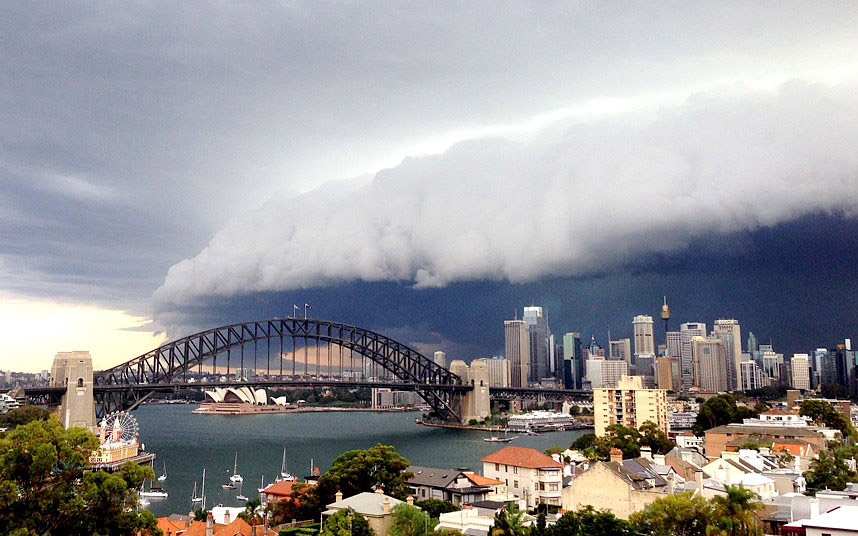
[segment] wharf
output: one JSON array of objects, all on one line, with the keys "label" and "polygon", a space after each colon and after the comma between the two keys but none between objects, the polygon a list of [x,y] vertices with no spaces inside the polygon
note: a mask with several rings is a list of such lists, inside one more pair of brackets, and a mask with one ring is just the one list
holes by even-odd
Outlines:
[{"label": "wharf", "polygon": [[156,458],[156,454],[143,452],[135,456],[110,462],[93,463],[91,468],[95,471],[117,472],[121,467],[121,466],[127,463],[135,463],[139,465],[151,465]]}]

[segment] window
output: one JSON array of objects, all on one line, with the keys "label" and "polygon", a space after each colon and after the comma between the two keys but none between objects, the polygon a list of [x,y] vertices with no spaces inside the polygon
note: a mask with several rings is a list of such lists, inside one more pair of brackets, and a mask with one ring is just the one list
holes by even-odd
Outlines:
[{"label": "window", "polygon": [[513,482],[513,486],[514,488],[518,488],[519,484],[518,485],[518,480],[514,480]]},{"label": "window", "polygon": [[513,472],[514,474],[518,474],[518,468],[517,466],[513,466]]},{"label": "window", "polygon": [[500,464],[496,463],[495,466],[495,471],[498,471],[498,473],[500,469],[499,468]]},{"label": "window", "polygon": [[84,386],[84,382],[83,378],[79,378],[77,381],[77,387],[82,387]]},{"label": "window", "polygon": [[559,484],[557,483],[549,483],[549,491],[559,491]]}]

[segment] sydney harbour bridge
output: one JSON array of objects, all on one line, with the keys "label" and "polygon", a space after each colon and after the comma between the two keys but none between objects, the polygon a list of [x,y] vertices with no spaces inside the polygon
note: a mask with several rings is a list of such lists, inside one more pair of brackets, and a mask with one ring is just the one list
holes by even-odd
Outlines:
[{"label": "sydney harbour bridge", "polygon": [[254,388],[329,387],[382,387],[416,391],[439,419],[459,422],[475,411],[487,410],[490,399],[536,399],[541,400],[586,399],[590,393],[575,390],[490,387],[486,378],[463,378],[404,344],[378,333],[360,327],[324,320],[289,317],[235,324],[214,328],[172,341],[135,358],[105,370],[95,371],[89,379],[80,373],[68,373],[65,378],[53,378],[53,386],[25,389],[29,402],[65,407],[74,391],[91,387],[95,413],[98,418],[112,411],[133,409],[156,393],[167,393],[190,389],[245,386]]}]

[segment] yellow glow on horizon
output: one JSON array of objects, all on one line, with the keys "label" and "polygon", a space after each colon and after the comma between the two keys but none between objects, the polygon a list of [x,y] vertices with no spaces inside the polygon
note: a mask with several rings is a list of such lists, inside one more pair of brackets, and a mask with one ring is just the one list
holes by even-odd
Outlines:
[{"label": "yellow glow on horizon", "polygon": [[91,352],[95,369],[105,368],[121,363],[157,347],[166,340],[166,336],[149,331],[129,331],[129,328],[137,328],[145,325],[150,319],[129,315],[126,311],[106,309],[95,306],[3,297],[0,300],[0,369],[24,372],[35,372],[50,368],[55,354],[61,351],[83,350]]}]

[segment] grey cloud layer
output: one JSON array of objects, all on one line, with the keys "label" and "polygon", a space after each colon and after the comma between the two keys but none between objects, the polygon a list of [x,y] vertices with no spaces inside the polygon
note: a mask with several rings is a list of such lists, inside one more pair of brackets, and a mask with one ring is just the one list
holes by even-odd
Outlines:
[{"label": "grey cloud layer", "polygon": [[322,286],[347,281],[408,281],[423,287],[442,286],[455,281],[487,279],[521,282],[551,275],[578,275],[610,269],[657,252],[674,252],[706,234],[726,234],[777,224],[809,213],[839,211],[853,216],[858,196],[858,88],[853,82],[833,87],[792,80],[773,93],[730,90],[692,96],[682,105],[609,117],[588,123],[552,125],[524,141],[477,139],[461,143],[440,155],[408,159],[397,167],[379,172],[370,182],[335,182],[302,196],[273,198],[258,210],[238,218],[218,233],[198,256],[174,265],[155,295],[157,304],[184,303],[195,297]]}]

